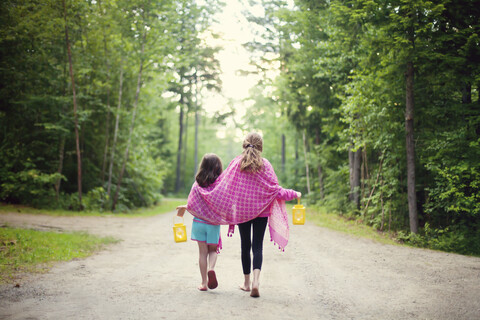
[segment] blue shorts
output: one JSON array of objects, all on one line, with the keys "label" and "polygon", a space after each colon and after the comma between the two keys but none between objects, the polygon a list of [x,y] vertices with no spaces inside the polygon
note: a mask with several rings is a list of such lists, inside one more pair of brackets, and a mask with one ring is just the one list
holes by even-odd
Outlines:
[{"label": "blue shorts", "polygon": [[212,225],[198,218],[194,218],[193,221],[192,226],[191,239],[200,242],[204,242],[210,245],[218,245],[219,241],[220,233],[220,225]]}]

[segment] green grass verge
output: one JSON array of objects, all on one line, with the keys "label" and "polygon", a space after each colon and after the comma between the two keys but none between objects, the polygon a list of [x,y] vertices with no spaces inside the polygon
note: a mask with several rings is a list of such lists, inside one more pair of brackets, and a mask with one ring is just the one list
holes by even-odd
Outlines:
[{"label": "green grass verge", "polygon": [[84,258],[99,250],[104,246],[119,241],[111,237],[98,237],[84,233],[65,233],[47,232],[6,227],[0,227],[0,283],[4,283],[14,281],[18,274],[25,272],[42,272],[48,270],[52,263],[58,261],[68,261],[77,258]]},{"label": "green grass verge", "polygon": [[[358,237],[371,239],[384,244],[399,245],[401,244],[395,240],[394,234],[392,231],[391,233],[378,231],[371,227],[363,224],[362,222],[352,219],[348,219],[339,215],[325,212],[322,208],[314,207],[310,207],[306,209],[306,220],[312,222],[316,225]],[[291,212],[291,206],[289,206],[289,212]]]},{"label": "green grass verge", "polygon": [[416,235],[403,231],[383,231],[379,231],[374,228],[363,223],[360,217],[356,219],[326,212],[323,208],[311,207],[307,209],[306,219],[319,226],[358,237],[371,239],[380,243],[392,245],[397,245],[427,249],[480,257],[479,241],[480,237],[478,235],[463,233],[460,231],[447,233],[441,231],[428,229],[422,229],[420,234]]},{"label": "green grass verge", "polygon": [[5,204],[0,204],[0,214],[5,213],[13,212],[33,214],[42,214],[54,216],[106,216],[129,217],[145,217],[152,216],[168,212],[174,211],[177,206],[187,203],[187,199],[169,199],[164,199],[156,206],[148,208],[139,208],[127,213],[114,213],[107,211],[102,212],[96,211],[75,211],[52,209],[38,209],[26,206]]}]

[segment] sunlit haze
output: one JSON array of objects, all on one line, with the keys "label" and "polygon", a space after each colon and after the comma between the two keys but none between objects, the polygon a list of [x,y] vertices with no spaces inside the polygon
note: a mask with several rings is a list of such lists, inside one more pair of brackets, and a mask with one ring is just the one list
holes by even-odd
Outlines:
[{"label": "sunlit haze", "polygon": [[[250,64],[250,53],[241,45],[254,39],[254,35],[248,22],[242,12],[247,10],[257,15],[263,14],[263,8],[259,7],[252,7],[244,3],[240,0],[228,0],[225,5],[222,11],[217,13],[215,16],[216,23],[212,25],[211,32],[219,35],[220,37],[215,39],[208,35],[205,39],[208,44],[214,46],[219,46],[223,49],[216,55],[220,62],[221,69],[222,93],[208,92],[203,92],[203,106],[206,111],[207,115],[212,116],[217,112],[230,112],[229,101],[236,111],[236,118],[239,122],[244,115],[247,107],[251,105],[251,101],[245,101],[244,99],[248,98],[250,89],[258,82],[259,76],[253,74],[245,75],[240,75],[239,70],[255,71]],[[224,132],[217,133],[222,136]]]}]

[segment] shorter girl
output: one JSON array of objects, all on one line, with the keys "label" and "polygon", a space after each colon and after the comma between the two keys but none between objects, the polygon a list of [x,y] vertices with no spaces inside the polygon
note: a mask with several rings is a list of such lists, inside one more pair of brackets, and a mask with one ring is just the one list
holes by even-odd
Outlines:
[{"label": "shorter girl", "polygon": [[[215,289],[218,285],[214,269],[217,258],[217,248],[219,244],[220,236],[220,225],[213,225],[199,218],[194,217],[192,226],[191,239],[197,241],[199,249],[199,266],[202,279],[202,284],[197,288],[201,291],[207,291],[207,285],[209,289]],[[203,188],[207,188],[214,183],[223,170],[222,163],[219,157],[214,154],[205,154],[203,158],[196,176],[196,183]],[[176,208],[178,211],[177,216],[183,217],[188,205],[184,205]]]}]

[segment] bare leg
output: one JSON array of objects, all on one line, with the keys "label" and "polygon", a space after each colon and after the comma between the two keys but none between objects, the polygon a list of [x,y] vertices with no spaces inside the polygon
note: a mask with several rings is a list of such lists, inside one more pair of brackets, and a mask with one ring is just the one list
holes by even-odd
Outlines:
[{"label": "bare leg", "polygon": [[201,275],[202,281],[201,285],[197,288],[202,291],[206,291],[207,289],[207,265],[208,247],[206,243],[202,242],[196,242],[198,243],[199,251],[199,267]]},{"label": "bare leg", "polygon": [[260,269],[255,269],[254,268],[253,273],[252,289],[251,296],[254,297],[259,297],[259,287]]},{"label": "bare leg", "polygon": [[246,274],[248,275],[244,275],[244,284],[242,285],[240,285],[240,289],[244,291],[248,291],[252,290],[250,288],[250,274]]},{"label": "bare leg", "polygon": [[215,245],[208,245],[208,256],[209,264],[207,276],[208,280],[207,285],[209,289],[215,289],[218,285],[218,283],[214,269],[217,258],[217,251],[216,253],[217,246]]},{"label": "bare leg", "polygon": [[258,289],[259,287],[259,282],[260,274],[261,270],[259,269],[254,269],[253,271],[253,275],[252,288],[254,288]]},{"label": "bare leg", "polygon": [[217,256],[217,245],[208,245],[208,270],[214,270],[216,264]]}]

